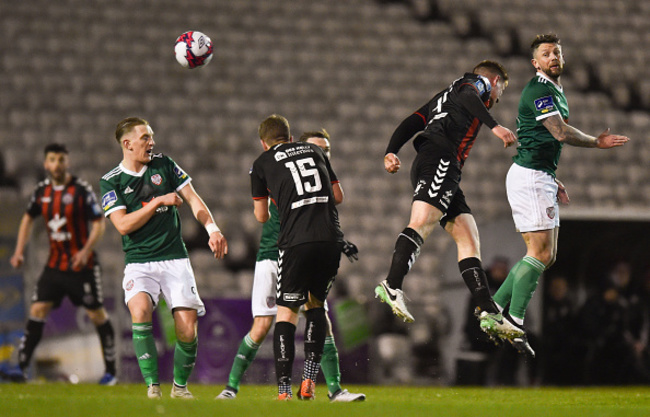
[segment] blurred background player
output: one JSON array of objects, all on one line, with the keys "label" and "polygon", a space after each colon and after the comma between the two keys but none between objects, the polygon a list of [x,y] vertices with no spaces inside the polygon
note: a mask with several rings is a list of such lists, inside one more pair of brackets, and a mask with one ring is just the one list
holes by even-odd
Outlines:
[{"label": "blurred background player", "polygon": [[[564,188],[556,180],[556,171],[563,144],[579,147],[607,149],[624,145],[629,139],[624,136],[610,134],[608,129],[597,137],[590,136],[567,124],[569,117],[569,108],[560,79],[565,63],[559,38],[553,34],[537,35],[531,46],[532,64],[537,73],[524,88],[520,98],[517,121],[519,145],[506,179],[507,194],[516,229],[521,233],[527,249],[526,255],[514,265],[505,281],[493,297],[500,311],[509,308],[504,313],[485,315],[481,321],[481,327],[490,333],[509,339],[520,352],[534,353],[527,341],[523,326],[525,313],[542,273],[555,262],[559,229],[559,218],[558,189]],[[516,338],[500,330],[501,322],[514,324],[520,331]]]},{"label": "blurred background player", "polygon": [[398,235],[388,276],[375,290],[376,297],[390,305],[395,314],[410,323],[415,320],[406,307],[402,286],[406,275],[419,255],[421,247],[438,222],[452,237],[457,245],[459,268],[462,276],[482,314],[489,312],[498,313],[489,292],[487,279],[481,263],[479,237],[475,220],[460,188],[461,170],[478,134],[480,128],[484,123],[507,147],[516,143],[516,138],[510,130],[498,124],[489,111],[498,101],[508,82],[508,77],[503,65],[493,61],[483,61],[474,68],[472,73],[466,73],[438,94],[399,125],[393,134],[386,150],[384,161],[385,169],[390,173],[396,173],[402,166],[397,154],[403,145],[414,137],[414,144],[417,154],[412,166],[411,179],[415,191],[408,226]]},{"label": "blurred background player", "polygon": [[[277,243],[280,226],[280,221],[276,204],[269,204],[269,219],[263,226],[255,269],[252,299],[253,324],[251,329],[241,342],[233,362],[227,386],[216,398],[221,399],[234,399],[239,391],[241,379],[253,361],[261,344],[265,339],[270,329],[277,311],[276,303],[276,290],[278,270],[277,260],[279,256]],[[331,322],[326,314],[327,330],[322,358],[320,363],[327,385],[329,399],[334,402],[341,402],[362,401],[366,399],[364,394],[351,393],[340,385],[341,375],[339,365],[339,358],[333,335]],[[312,143],[322,148],[329,160],[331,155],[329,134],[324,129],[320,131],[306,132],[301,135],[298,141]],[[342,252],[347,255],[351,262],[358,259],[356,245],[341,239]],[[333,191],[340,194],[343,200],[343,189],[338,183],[333,185]],[[327,312],[327,302],[325,308]]]},{"label": "blurred background player", "polygon": [[304,341],[305,359],[299,398],[306,400],[315,399],[315,380],[318,373],[327,331],[327,322],[324,303],[338,270],[340,258],[340,231],[334,215],[335,205],[342,201],[343,193],[333,193],[333,185],[339,182],[325,154],[318,146],[307,143],[293,143],[288,122],[283,116],[271,115],[260,124],[259,135],[264,152],[255,160],[251,173],[251,183],[255,218],[263,223],[269,220],[269,197],[276,203],[281,221],[278,240],[279,258],[278,282],[276,296],[277,312],[274,333],[274,351],[279,400],[290,400],[292,396],[291,380],[295,349],[295,333],[300,308],[304,304],[306,321]]},{"label": "blurred background player", "polygon": [[119,165],[101,178],[100,185],[104,215],[109,218],[121,235],[126,264],[123,282],[125,301],[131,314],[134,346],[140,369],[147,385],[149,398],[161,398],[157,352],[152,329],[152,314],[162,294],[173,315],[177,339],[174,354],[173,384],[170,397],[190,399],[194,398],[187,388],[187,381],[194,367],[197,354],[197,317],[205,315],[205,307],[199,296],[194,275],[181,234],[180,217],[177,208],[185,201],[190,207],[194,216],[205,228],[209,235],[208,245],[216,258],[221,259],[227,252],[227,243],[207,206],[196,192],[188,175],[170,158],[161,154],[154,154],[154,131],[145,119],[130,117],[118,122],[115,135],[123,153],[123,159]]},{"label": "blurred background player", "polygon": [[117,382],[115,361],[116,357],[114,330],[103,304],[101,270],[96,254],[93,249],[104,233],[105,222],[94,192],[89,184],[69,173],[69,157],[66,145],[51,143],[44,148],[44,168],[48,178],[38,184],[32,195],[27,210],[20,223],[15,251],[9,262],[16,269],[24,264],[24,250],[29,240],[35,219],[42,215],[45,222],[50,244],[50,250],[48,260],[35,288],[24,335],[19,348],[19,374],[13,375],[13,380],[25,381],[26,372],[34,352],[42,336],[45,323],[52,309],[58,308],[66,295],[75,306],[83,306],[96,329],[100,339],[106,372],[98,383],[105,385],[113,385]]}]

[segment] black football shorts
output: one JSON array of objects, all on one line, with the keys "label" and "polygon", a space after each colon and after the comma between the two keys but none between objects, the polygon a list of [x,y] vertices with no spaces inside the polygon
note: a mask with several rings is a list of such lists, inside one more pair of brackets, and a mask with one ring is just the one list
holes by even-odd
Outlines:
[{"label": "black football shorts", "polygon": [[464,213],[472,213],[466,202],[465,197],[459,185],[461,177],[460,163],[449,153],[439,152],[433,152],[428,149],[421,149],[414,160],[411,171],[411,180],[414,190],[413,201],[423,201],[439,209],[444,214],[440,221],[440,225],[444,228],[447,222]]},{"label": "black football shorts", "polygon": [[68,296],[72,303],[76,306],[82,306],[91,310],[97,309],[103,306],[103,298],[101,282],[101,270],[98,264],[91,270],[76,272],[66,272],[45,267],[37,283],[32,297],[32,301],[53,302],[55,309],[59,306],[65,296]]},{"label": "black football shorts", "polygon": [[276,296],[276,304],[291,308],[297,308],[304,304],[308,301],[308,294],[310,293],[319,300],[325,301],[338,271],[341,254],[338,244],[334,242],[312,242],[301,244],[280,250],[280,256],[278,262],[278,284]]}]

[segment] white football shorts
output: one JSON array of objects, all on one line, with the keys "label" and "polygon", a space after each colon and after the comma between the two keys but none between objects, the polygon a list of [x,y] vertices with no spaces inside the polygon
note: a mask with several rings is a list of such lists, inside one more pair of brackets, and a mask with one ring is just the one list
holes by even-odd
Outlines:
[{"label": "white football shorts", "polygon": [[[268,260],[257,261],[255,265],[254,278],[251,301],[251,308],[253,317],[264,316],[275,316],[277,312],[276,298],[278,274],[278,261]],[[328,305],[326,300],[324,304],[325,311],[328,311]],[[300,310],[304,312],[304,304]]]},{"label": "white football shorts", "polygon": [[278,261],[268,260],[256,261],[254,273],[254,278],[251,301],[252,317],[263,316],[275,316],[277,312],[276,299],[276,290],[278,274]]},{"label": "white football shorts", "polygon": [[198,317],[205,315],[205,307],[199,296],[194,274],[188,258],[142,263],[135,263],[127,264],[124,271],[123,288],[125,292],[125,304],[137,293],[144,292],[150,295],[155,306],[157,306],[161,292],[170,310],[182,307],[197,310]]},{"label": "white football shorts", "polygon": [[506,178],[506,185],[507,195],[516,229],[520,233],[553,229],[560,226],[559,211],[559,205],[557,201],[558,186],[553,177],[545,172],[524,167],[512,163]]}]

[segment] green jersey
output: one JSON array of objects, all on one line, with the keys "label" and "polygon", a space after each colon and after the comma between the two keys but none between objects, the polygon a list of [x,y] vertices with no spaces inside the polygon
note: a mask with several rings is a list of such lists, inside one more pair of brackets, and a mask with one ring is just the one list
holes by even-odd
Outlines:
[{"label": "green jersey", "polygon": [[554,115],[560,115],[564,121],[568,123],[569,113],[568,104],[562,87],[556,84],[543,73],[538,72],[522,91],[518,109],[517,130],[519,145],[517,153],[513,158],[514,162],[521,166],[546,172],[555,177],[555,173],[562,149],[562,143],[555,138],[542,123],[545,118]]},{"label": "green jersey", "polygon": [[256,261],[271,260],[277,261],[279,257],[278,240],[280,228],[280,222],[278,210],[276,204],[272,202],[269,207],[270,218],[263,225],[262,233],[260,241],[260,246],[258,251]]},{"label": "green jersey", "polygon": [[[161,154],[154,154],[150,162],[138,173],[129,171],[121,164],[103,176],[100,182],[100,190],[103,210],[106,217],[117,210],[124,209],[127,214],[139,210],[147,204],[154,198],[179,190],[191,182],[191,178],[170,158]],[[175,206],[160,206],[149,221],[139,229],[122,237],[122,244],[125,255],[125,263],[142,263],[185,258],[189,256],[182,238],[180,216]]]}]

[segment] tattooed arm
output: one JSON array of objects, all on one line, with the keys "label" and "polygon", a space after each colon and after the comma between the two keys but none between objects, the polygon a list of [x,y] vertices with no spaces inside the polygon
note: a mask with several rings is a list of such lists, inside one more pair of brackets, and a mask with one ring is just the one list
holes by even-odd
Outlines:
[{"label": "tattooed arm", "polygon": [[545,118],[542,123],[557,140],[566,144],[578,147],[596,147],[602,149],[606,149],[621,146],[630,139],[624,136],[610,134],[609,128],[602,133],[597,137],[592,136],[584,133],[578,129],[566,124],[558,114]]}]

